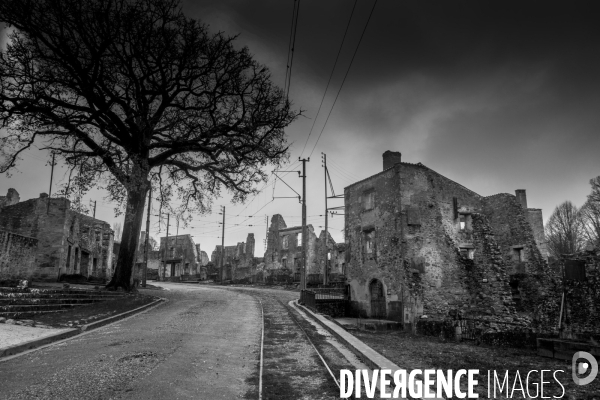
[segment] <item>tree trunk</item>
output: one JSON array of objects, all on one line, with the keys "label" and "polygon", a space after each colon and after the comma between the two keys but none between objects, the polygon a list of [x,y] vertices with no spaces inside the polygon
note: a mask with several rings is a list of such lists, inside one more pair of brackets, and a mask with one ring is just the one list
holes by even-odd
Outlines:
[{"label": "tree trunk", "polygon": [[120,249],[117,259],[116,267],[111,280],[106,287],[115,290],[120,287],[129,292],[132,290],[132,274],[136,259],[136,252],[138,245],[139,236],[143,220],[144,210],[146,198],[150,185],[145,176],[142,183],[129,188],[127,200],[127,204],[123,226]]}]

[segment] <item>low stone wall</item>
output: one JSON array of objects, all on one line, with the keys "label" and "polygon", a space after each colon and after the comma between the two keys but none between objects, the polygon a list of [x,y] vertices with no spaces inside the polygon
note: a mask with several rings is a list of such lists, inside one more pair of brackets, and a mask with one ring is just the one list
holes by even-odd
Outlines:
[{"label": "low stone wall", "polygon": [[0,281],[9,281],[23,279],[34,279],[39,276],[36,266],[35,261],[38,244],[38,240],[36,239],[0,230]]},{"label": "low stone wall", "polygon": [[349,305],[347,300],[316,300],[315,302],[316,308],[319,313],[325,314],[330,316],[333,318],[337,318],[346,317]]}]

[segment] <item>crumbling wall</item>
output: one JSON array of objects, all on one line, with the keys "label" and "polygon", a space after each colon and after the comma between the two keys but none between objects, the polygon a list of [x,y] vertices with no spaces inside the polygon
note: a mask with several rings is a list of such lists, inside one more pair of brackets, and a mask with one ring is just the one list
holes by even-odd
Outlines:
[{"label": "crumbling wall", "polygon": [[[524,209],[515,196],[508,194],[500,194],[484,198],[484,207],[483,211],[489,220],[500,248],[503,259],[506,265],[514,287],[520,296],[519,309],[528,312],[534,312],[537,306],[542,302],[552,289],[553,272],[549,269],[546,261],[540,251],[533,231],[529,222],[529,214],[528,209]],[[520,257],[518,251],[522,251]]]},{"label": "crumbling wall", "polygon": [[[515,317],[507,275],[500,249],[494,239],[493,230],[481,213],[483,205],[481,196],[421,164],[396,163],[393,167],[346,188],[345,192],[347,275],[351,285],[352,308],[364,315],[372,315],[373,308],[369,286],[375,279],[383,284],[388,318],[399,305],[403,308],[404,322],[412,322],[417,315],[425,314],[432,318],[443,319],[453,312],[474,316],[492,316],[513,321]],[[373,239],[372,253],[365,251]],[[461,226],[461,220],[465,221],[465,226]]]},{"label": "crumbling wall", "polygon": [[396,165],[371,177],[345,188],[345,209],[346,273],[351,289],[351,306],[354,312],[364,315],[372,315],[370,285],[375,280],[382,284],[387,310],[390,302],[397,302],[402,300],[405,278],[403,264],[401,240],[402,236],[402,217],[400,205],[400,165]]},{"label": "crumbling wall", "polygon": [[37,267],[35,261],[35,257],[37,250],[38,241],[37,239],[16,234],[2,230],[0,230],[0,282],[24,279],[30,280],[39,278],[40,271]]},{"label": "crumbling wall", "polygon": [[6,196],[0,196],[0,209],[6,206],[8,206],[16,204],[20,202],[20,197],[17,191],[13,188],[9,188]]},{"label": "crumbling wall", "polygon": [[[275,214],[271,219],[267,240],[267,247],[264,258],[265,266],[264,274],[289,275],[300,273],[302,265],[303,250],[301,241],[298,240],[303,230],[301,226],[287,227],[286,223],[281,215]],[[317,238],[313,226],[309,224],[306,229],[307,233],[306,244],[307,242],[306,261],[306,266],[307,274],[320,274],[320,265],[317,264]]]}]

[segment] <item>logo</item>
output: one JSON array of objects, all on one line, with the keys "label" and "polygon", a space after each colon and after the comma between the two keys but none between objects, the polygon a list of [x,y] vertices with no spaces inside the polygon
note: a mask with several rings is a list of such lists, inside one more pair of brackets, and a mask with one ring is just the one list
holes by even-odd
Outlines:
[{"label": "logo", "polygon": [[[575,384],[581,386],[586,385],[592,382],[596,377],[598,373],[598,364],[594,356],[589,353],[582,351],[580,351],[575,353],[572,359],[572,377]],[[578,377],[587,373],[589,370],[589,375],[584,378]],[[582,362],[578,362],[579,359],[585,359],[586,361]]]}]

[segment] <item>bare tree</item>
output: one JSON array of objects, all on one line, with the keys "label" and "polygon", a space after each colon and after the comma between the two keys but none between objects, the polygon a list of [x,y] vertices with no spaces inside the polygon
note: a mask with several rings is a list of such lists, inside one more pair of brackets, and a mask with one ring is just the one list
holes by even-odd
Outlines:
[{"label": "bare tree", "polygon": [[600,175],[598,177],[591,179],[590,182],[592,189],[585,204],[580,208],[580,218],[582,225],[584,235],[587,240],[597,247],[600,247]]},{"label": "bare tree", "polygon": [[108,287],[130,289],[131,276],[147,193],[151,184],[161,205],[169,204],[174,197],[181,200],[182,208],[189,212],[206,212],[223,187],[232,193],[234,202],[245,200],[248,195],[256,193],[256,184],[268,178],[263,168],[269,164],[279,166],[289,157],[284,130],[300,113],[293,111],[282,90],[272,84],[269,71],[253,59],[247,48],[235,49],[234,38],[220,33],[211,34],[205,25],[184,15],[178,0],[3,0],[0,4],[0,21],[14,28],[4,51],[0,53],[0,128],[0,172],[8,172],[19,160],[19,155],[34,144],[53,151],[80,177],[78,190],[85,191],[100,182],[108,190],[110,199],[125,205],[122,239],[116,270]]},{"label": "bare tree", "polygon": [[150,236],[149,239],[149,250],[154,251],[159,250],[159,246],[157,240]]},{"label": "bare tree", "polygon": [[584,242],[584,234],[579,212],[578,208],[569,201],[566,201],[556,207],[549,219],[545,227],[545,233],[548,243],[548,248],[550,255],[558,259],[564,254],[572,254],[578,252],[583,248]]}]

